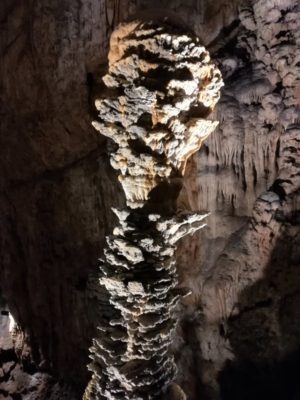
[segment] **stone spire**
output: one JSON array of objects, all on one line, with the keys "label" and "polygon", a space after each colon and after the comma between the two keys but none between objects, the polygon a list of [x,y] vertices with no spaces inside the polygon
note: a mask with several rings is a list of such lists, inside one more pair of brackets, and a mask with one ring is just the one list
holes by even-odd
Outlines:
[{"label": "stone spire", "polygon": [[204,213],[176,213],[176,200],[180,190],[187,159],[200,148],[202,142],[215,128],[218,123],[207,118],[219,98],[222,79],[219,71],[211,61],[208,53],[196,37],[177,28],[166,22],[160,23],[136,21],[120,25],[111,36],[108,73],[103,77],[103,89],[95,104],[99,113],[98,120],[93,122],[94,127],[117,144],[111,153],[111,164],[119,173],[119,178],[126,196],[127,208],[123,210],[113,210],[119,219],[119,224],[107,239],[104,257],[100,264],[100,285],[104,294],[99,301],[102,311],[102,318],[98,325],[99,335],[93,341],[90,369],[93,375],[84,395],[84,399],[138,400],[159,399],[176,374],[176,367],[169,349],[176,326],[175,310],[180,297],[189,293],[177,287],[178,282],[174,258],[176,242],[182,237],[203,227]]}]

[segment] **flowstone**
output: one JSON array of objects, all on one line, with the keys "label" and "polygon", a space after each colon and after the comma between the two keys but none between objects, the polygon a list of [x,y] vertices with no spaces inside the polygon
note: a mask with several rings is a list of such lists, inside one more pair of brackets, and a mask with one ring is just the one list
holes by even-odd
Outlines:
[{"label": "flowstone", "polygon": [[202,141],[216,128],[218,122],[207,119],[219,98],[222,81],[220,72],[211,61],[208,53],[195,36],[186,33],[167,22],[161,23],[135,21],[121,25],[111,36],[108,73],[103,77],[103,91],[95,102],[99,115],[93,125],[102,134],[113,140],[117,145],[111,152],[111,165],[120,172],[119,177],[126,196],[127,208],[123,210],[113,210],[119,219],[119,224],[107,239],[104,257],[100,264],[100,284],[103,295],[100,299],[102,318],[98,325],[99,336],[94,339],[91,351],[92,362],[89,367],[93,374],[83,399],[140,400],[160,399],[176,373],[176,366],[169,349],[176,326],[176,307],[179,301],[188,291],[177,287],[178,280],[174,258],[177,240],[202,228],[206,213],[176,213],[176,200],[180,190],[187,159],[200,148]]}]

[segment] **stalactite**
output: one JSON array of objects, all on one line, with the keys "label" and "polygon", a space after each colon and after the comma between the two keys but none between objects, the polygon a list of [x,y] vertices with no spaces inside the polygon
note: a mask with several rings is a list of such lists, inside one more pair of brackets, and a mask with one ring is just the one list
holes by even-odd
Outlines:
[{"label": "stalactite", "polygon": [[83,399],[143,400],[160,398],[163,392],[175,376],[176,367],[169,348],[176,325],[176,304],[188,291],[177,287],[178,281],[174,259],[175,245],[180,238],[203,227],[206,213],[176,213],[176,199],[181,188],[186,162],[189,156],[198,150],[203,140],[215,129],[217,122],[206,119],[218,100],[222,83],[221,74],[211,61],[209,55],[197,38],[180,30],[167,22],[159,23],[137,21],[121,25],[111,36],[108,73],[103,77],[103,90],[95,102],[100,117],[92,123],[99,132],[113,140],[117,145],[111,151],[111,165],[120,172],[119,179],[126,195],[127,209],[114,211],[120,222],[108,238],[103,259],[100,263],[100,284],[103,289],[103,298],[99,299],[102,309],[102,319],[98,324],[99,335],[93,341],[90,368],[93,374]]}]

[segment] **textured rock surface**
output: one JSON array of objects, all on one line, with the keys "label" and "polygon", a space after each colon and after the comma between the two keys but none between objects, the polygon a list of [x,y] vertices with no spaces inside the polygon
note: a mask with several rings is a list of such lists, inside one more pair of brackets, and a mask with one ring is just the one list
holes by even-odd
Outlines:
[{"label": "textured rock surface", "polygon": [[219,98],[222,79],[219,71],[212,63],[208,53],[196,37],[187,34],[167,22],[161,23],[134,21],[119,26],[111,35],[108,73],[102,78],[104,86],[95,101],[99,119],[93,122],[94,127],[116,143],[117,148],[111,148],[111,164],[119,173],[119,179],[125,193],[127,208],[115,211],[120,223],[108,237],[103,259],[100,264],[100,287],[98,300],[102,315],[98,322],[99,333],[93,341],[90,370],[94,373],[84,395],[84,399],[126,399],[130,400],[159,399],[176,376],[176,366],[170,351],[178,318],[175,311],[181,296],[189,292],[178,288],[178,279],[174,257],[176,242],[183,237],[204,227],[202,220],[208,215],[199,213],[176,213],[175,203],[182,185],[182,180],[188,158],[199,149],[203,140],[215,129],[217,122],[207,119]]},{"label": "textured rock surface", "polygon": [[[185,305],[190,315],[188,325],[193,347],[199,351],[193,362],[200,366],[195,385],[190,394],[192,399],[196,390],[207,393],[208,398],[220,398],[218,379],[221,379],[221,392],[224,399],[243,398],[244,386],[252,398],[292,398],[298,396],[296,380],[292,377],[277,379],[277,375],[289,371],[299,347],[298,333],[299,317],[295,307],[300,286],[299,263],[299,109],[299,23],[296,17],[300,11],[298,2],[271,2],[258,1],[240,7],[239,15],[242,26],[237,37],[216,53],[226,83],[216,112],[221,122],[215,133],[208,138],[202,151],[189,167],[191,179],[186,181],[186,192],[182,199],[183,204],[190,204],[191,209],[206,209],[212,211],[207,230],[199,235],[197,239],[182,244],[179,255],[184,285],[193,288],[194,300]],[[180,343],[180,356],[184,366],[191,359],[189,346]],[[294,322],[287,328],[282,318],[286,313]],[[186,270],[188,259],[193,266]],[[288,329],[289,339],[283,334]],[[186,387],[191,386],[188,379]]]},{"label": "textured rock surface", "polygon": [[49,399],[50,400],[75,400],[76,394],[72,392],[71,388],[63,384],[56,382],[58,381],[45,372],[39,372],[28,358],[25,362],[20,363],[19,354],[25,351],[24,346],[24,341],[19,339],[22,335],[6,305],[3,299],[0,297],[0,398],[10,400],[18,399],[31,400]]},{"label": "textured rock surface", "polygon": [[[87,382],[86,367],[89,342],[94,335],[98,311],[93,291],[97,283],[87,277],[96,273],[94,262],[101,252],[105,237],[115,224],[110,208],[124,206],[123,195],[107,160],[105,143],[91,126],[88,105],[93,95],[91,90],[93,77],[101,75],[98,66],[106,59],[108,38],[116,23],[137,11],[159,6],[162,14],[172,12],[198,34],[220,65],[225,84],[218,108],[220,125],[187,166],[183,193],[180,200],[182,208],[211,211],[207,228],[182,243],[178,251],[178,264],[181,283],[192,290],[192,295],[185,299],[181,311],[182,320],[174,346],[179,370],[178,380],[190,399],[218,398],[216,376],[221,368],[221,385],[224,398],[244,398],[246,388],[251,398],[272,398],[286,400],[297,396],[295,372],[299,361],[296,351],[299,347],[299,290],[298,217],[299,203],[295,173],[297,149],[290,139],[298,132],[287,125],[296,123],[299,104],[299,86],[293,76],[297,77],[299,1],[263,1],[247,2],[247,7],[238,9],[236,1],[175,0],[169,1],[74,1],[42,0],[38,2],[1,1],[0,126],[1,199],[0,284],[14,316],[30,340],[33,355],[37,362],[53,368],[61,377],[72,379],[83,388]],[[255,201],[270,188],[279,198],[274,195]],[[280,186],[288,193],[283,203]],[[225,281],[228,288],[228,300],[224,301]],[[274,212],[270,225],[272,232],[265,224]],[[278,179],[291,180],[282,185]],[[285,158],[285,151],[294,152]]]}]

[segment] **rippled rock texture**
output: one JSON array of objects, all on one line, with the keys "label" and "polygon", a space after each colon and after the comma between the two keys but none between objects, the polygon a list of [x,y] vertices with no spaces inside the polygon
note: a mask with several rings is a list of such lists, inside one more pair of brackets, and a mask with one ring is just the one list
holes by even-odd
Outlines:
[{"label": "rippled rock texture", "polygon": [[[298,339],[299,317],[296,305],[300,286],[299,263],[299,87],[299,3],[292,1],[257,1],[240,5],[238,34],[214,55],[219,60],[225,84],[216,112],[221,122],[215,133],[208,138],[200,154],[190,165],[192,179],[186,181],[186,192],[182,199],[183,204],[189,204],[192,209],[207,209],[212,211],[207,230],[199,235],[196,240],[186,242],[179,253],[184,285],[193,287],[194,300],[186,304],[190,318],[182,328],[188,330],[188,341],[198,353],[194,360],[200,372],[195,382],[199,395],[206,391],[208,398],[242,399],[246,390],[251,398],[298,398],[299,388],[291,372],[287,372],[288,377],[281,371],[292,371],[300,343]],[[180,346],[183,365],[191,355],[183,340]]]}]

